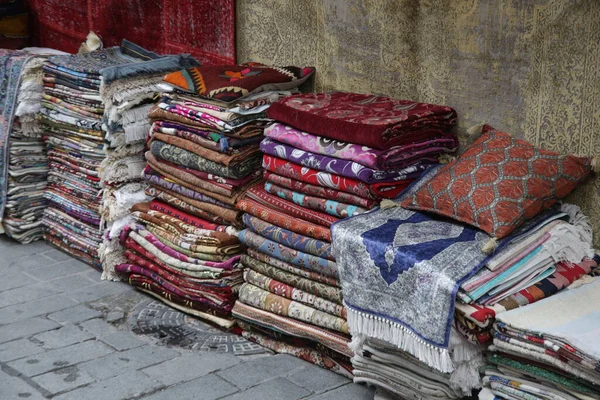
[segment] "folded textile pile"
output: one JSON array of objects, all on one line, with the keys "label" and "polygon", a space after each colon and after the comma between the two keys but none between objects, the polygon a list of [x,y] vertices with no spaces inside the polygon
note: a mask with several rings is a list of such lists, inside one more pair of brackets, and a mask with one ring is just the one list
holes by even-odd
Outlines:
[{"label": "folded textile pile", "polygon": [[[350,339],[334,255],[332,249],[330,227],[338,220],[356,215],[374,207],[381,197],[395,196],[426,168],[437,161],[440,154],[455,150],[457,137],[448,131],[455,119],[455,112],[450,108],[349,93],[330,93],[326,94],[305,94],[287,97],[272,105],[267,111],[268,116],[278,120],[265,129],[265,138],[261,143],[266,182],[255,185],[237,205],[244,212],[243,221],[246,228],[239,237],[249,249],[241,261],[247,268],[244,275],[245,282],[240,291],[240,297],[233,311],[235,316],[265,332],[274,332],[282,340],[281,333],[285,333],[288,341],[301,339],[312,341],[312,348],[327,346],[339,361],[335,367],[319,364],[351,377],[352,368],[347,358],[353,354],[348,347]],[[395,131],[403,140],[391,139],[386,143],[372,141],[383,114],[388,118],[380,127],[379,136],[387,129]],[[388,151],[366,146],[387,147],[389,143],[401,143]],[[429,133],[420,128],[425,118],[430,118]],[[344,124],[351,124],[353,128],[346,137],[339,129],[348,129]],[[353,139],[353,143],[338,141],[342,137]],[[364,137],[350,132],[367,132]]]},{"label": "folded textile pile", "polygon": [[526,307],[515,309],[498,315],[493,328],[493,344],[489,349],[483,382],[485,387],[479,395],[479,399],[600,399],[600,342],[598,338],[600,331],[600,319],[598,315],[598,304],[600,304],[600,277],[589,279],[583,284]]},{"label": "folded textile pile", "polygon": [[230,313],[243,279],[240,255],[245,249],[237,237],[238,228],[242,227],[241,212],[234,208],[249,186],[261,178],[259,144],[267,120],[263,110],[309,78],[314,70],[292,67],[274,68],[252,64],[239,66],[205,66],[188,69],[165,75],[162,97],[157,105],[151,108],[148,115],[152,123],[145,156],[146,164],[143,175],[148,184],[146,194],[155,200],[137,204],[131,208],[135,223],[128,226],[121,238],[127,261],[115,266],[115,273],[126,277],[129,283],[154,295],[169,304],[226,328],[231,328],[235,323]]},{"label": "folded textile pile", "polygon": [[[30,191],[27,187],[27,178],[21,183],[17,170],[19,159],[11,156],[11,142],[18,139],[22,134],[21,126],[15,116],[18,105],[18,100],[24,100],[21,82],[28,65],[31,60],[31,56],[21,51],[0,50],[0,179],[0,232],[6,231],[10,233],[14,232],[18,238],[19,217],[30,218],[26,211],[20,208],[15,200],[19,197],[20,192],[24,194],[24,200]],[[37,166],[35,162],[31,162],[27,158],[23,158],[23,163],[31,165],[33,169]],[[14,155],[18,158],[18,152],[28,149],[22,146],[13,150]],[[27,240],[26,235],[22,238]],[[33,201],[32,206],[36,207]]]},{"label": "folded textile pile", "polygon": [[[151,83],[146,86],[145,78],[177,69],[194,61],[185,56],[159,56],[125,40],[120,47],[114,47],[76,55],[50,57],[43,67],[44,90],[42,104],[42,120],[45,125],[49,164],[48,185],[44,195],[50,206],[45,212],[45,237],[47,242],[101,270],[101,262],[98,252],[102,239],[100,206],[102,199],[103,182],[110,186],[123,182],[124,176],[129,178],[142,168],[142,161],[128,158],[124,161],[114,161],[134,156],[142,151],[144,144],[127,144],[122,119],[128,110],[145,102],[153,88]],[[123,96],[122,103],[116,93],[121,86],[117,81],[123,81],[122,93],[127,93],[128,85],[133,81],[140,84],[133,87],[140,90],[139,96]],[[103,162],[108,156],[113,163]],[[121,173],[124,164],[128,173]],[[114,165],[120,162],[121,167]]]},{"label": "folded textile pile", "polygon": [[146,163],[144,156],[144,147],[151,125],[147,115],[155,103],[155,99],[165,74],[184,68],[195,62],[182,54],[177,62],[164,65],[156,65],[150,70],[120,78],[100,86],[100,95],[104,106],[103,125],[106,155],[99,167],[99,176],[102,189],[102,200],[99,212],[102,220],[101,228],[105,228],[102,243],[99,250],[99,255],[103,269],[102,279],[114,280],[119,278],[114,274],[115,266],[126,261],[124,250],[119,241],[121,230],[132,221],[129,210],[133,205],[151,199],[145,192],[147,185],[142,176]]},{"label": "folded textile pile", "polygon": [[19,49],[25,47],[29,41],[29,16],[27,12],[26,4],[26,0],[0,0],[0,48],[7,49]]},{"label": "folded textile pile", "polygon": [[[558,272],[557,263],[563,266],[575,264],[582,268],[593,261],[592,236],[589,224],[577,207],[570,205],[555,205],[592,171],[592,159],[561,155],[543,150],[489,127],[483,127],[484,134],[458,158],[444,166],[431,168],[397,199],[381,209],[339,222],[332,227],[336,258],[356,356],[353,360],[357,382],[369,382],[400,398],[457,398],[480,386],[478,367],[483,364],[482,348],[465,337],[454,319],[458,289],[478,273],[487,276],[485,266],[501,262],[501,257],[531,259],[532,263],[513,275],[506,274],[484,291],[481,298],[507,298],[549,277],[547,269]],[[523,249],[524,244],[535,247],[541,233],[548,233],[545,243],[536,251]],[[403,355],[404,361],[392,363],[381,355]],[[421,384],[407,384],[396,377],[413,373],[410,382]],[[386,342],[388,347],[376,348],[377,341]]]},{"label": "folded textile pile", "polygon": [[[17,104],[9,140],[8,171],[8,187],[5,212],[3,222],[6,233],[12,238],[23,243],[28,243],[43,238],[42,214],[45,207],[44,190],[46,183],[48,170],[45,146],[42,139],[42,129],[39,119],[42,96],[42,66],[46,57],[40,56],[31,56],[26,62],[22,71],[17,98]],[[39,53],[43,53],[45,49],[37,49]]]}]

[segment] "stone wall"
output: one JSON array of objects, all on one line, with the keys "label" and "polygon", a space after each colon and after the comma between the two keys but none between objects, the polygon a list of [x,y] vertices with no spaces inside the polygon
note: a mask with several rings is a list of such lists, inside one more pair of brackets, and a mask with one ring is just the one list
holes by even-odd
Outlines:
[{"label": "stone wall", "polygon": [[[309,65],[318,67],[313,89],[320,91],[340,90],[379,94],[450,105],[459,111],[459,131],[482,121],[548,149],[582,155],[600,154],[600,1],[536,0],[256,0],[237,0],[237,41],[238,61],[255,61],[278,65]],[[594,178],[567,199],[581,205],[595,224],[596,246],[600,248],[600,178]]]}]

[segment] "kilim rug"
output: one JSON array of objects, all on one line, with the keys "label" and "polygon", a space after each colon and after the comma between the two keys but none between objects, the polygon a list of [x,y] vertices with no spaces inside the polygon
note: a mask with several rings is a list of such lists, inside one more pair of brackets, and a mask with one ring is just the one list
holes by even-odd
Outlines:
[{"label": "kilim rug", "polygon": [[205,65],[216,64],[235,64],[235,0],[212,1],[208,0],[109,0],[98,1],[90,0],[30,0],[30,6],[35,22],[34,33],[39,45],[50,47],[69,52],[77,52],[80,44],[84,42],[89,31],[94,31],[102,40],[105,47],[119,45],[123,37],[149,50],[164,54],[189,53]]}]

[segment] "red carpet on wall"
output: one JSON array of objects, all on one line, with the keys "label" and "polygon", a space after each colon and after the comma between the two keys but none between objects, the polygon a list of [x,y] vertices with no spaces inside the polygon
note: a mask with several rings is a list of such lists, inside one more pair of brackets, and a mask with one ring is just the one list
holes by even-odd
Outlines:
[{"label": "red carpet on wall", "polygon": [[34,30],[33,35],[39,46],[50,47],[69,52],[77,52],[79,46],[86,38],[89,31],[93,31],[100,36],[106,47],[120,44],[123,37],[147,49],[160,53],[189,53],[203,64],[235,64],[235,0],[44,0],[29,0],[30,9],[33,16]]}]

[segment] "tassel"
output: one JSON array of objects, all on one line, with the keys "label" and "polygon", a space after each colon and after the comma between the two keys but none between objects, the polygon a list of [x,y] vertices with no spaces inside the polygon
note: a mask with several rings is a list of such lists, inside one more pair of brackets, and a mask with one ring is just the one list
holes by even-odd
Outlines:
[{"label": "tassel", "polygon": [[400,206],[400,204],[388,199],[383,199],[380,203],[380,209],[383,210]]},{"label": "tassel", "polygon": [[600,155],[596,156],[594,156],[591,160],[591,168],[594,173],[600,173]]},{"label": "tassel", "polygon": [[438,157],[438,162],[441,164],[447,164],[452,162],[457,159],[456,158],[456,157],[449,154],[443,154]]},{"label": "tassel", "polygon": [[497,246],[497,240],[496,238],[492,238],[482,247],[481,251],[487,255],[493,254],[492,253],[496,250]]},{"label": "tassel", "polygon": [[473,126],[468,129],[467,130],[467,135],[471,137],[477,137],[481,135],[482,134],[483,126],[487,123],[483,122],[485,123],[478,124]]}]

